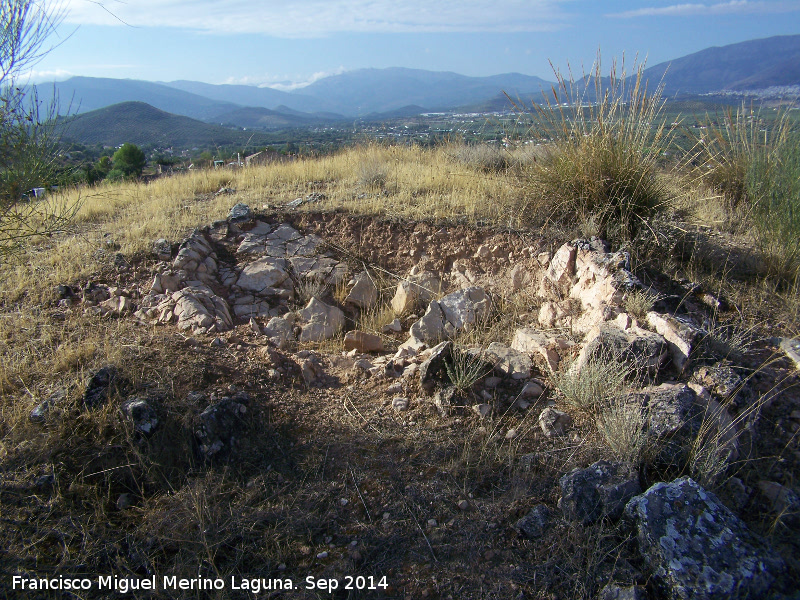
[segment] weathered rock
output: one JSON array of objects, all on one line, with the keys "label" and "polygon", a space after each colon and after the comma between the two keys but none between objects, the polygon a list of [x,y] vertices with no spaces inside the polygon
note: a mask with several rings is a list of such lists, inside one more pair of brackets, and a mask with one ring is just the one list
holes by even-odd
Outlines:
[{"label": "weathered rock", "polygon": [[318,341],[332,338],[339,333],[343,327],[345,322],[345,317],[342,311],[336,307],[325,304],[316,298],[312,298],[304,309],[299,312],[300,319],[303,324],[299,338],[301,342]]},{"label": "weathered rock", "polygon": [[406,397],[397,397],[392,400],[392,406],[395,411],[399,412],[403,412],[408,410],[409,403],[409,399]]},{"label": "weathered rock", "polygon": [[557,371],[560,360],[559,349],[567,349],[571,344],[565,340],[556,336],[552,336],[538,330],[531,328],[521,328],[516,331],[511,344],[511,348],[529,355],[538,355],[542,356],[551,371]]},{"label": "weathered rock", "polygon": [[442,416],[448,416],[451,410],[456,404],[458,397],[458,391],[454,386],[450,386],[443,389],[438,390],[434,397],[433,403]]},{"label": "weathered rock", "polygon": [[543,432],[549,437],[554,437],[563,436],[568,428],[572,425],[572,418],[566,413],[559,411],[552,407],[546,407],[540,414],[538,421]]},{"label": "weathered rock", "polygon": [[126,296],[116,295],[102,302],[98,305],[101,310],[101,314],[106,315],[115,315],[120,316],[132,312],[134,308],[132,300]]},{"label": "weathered rock", "polygon": [[647,387],[627,395],[623,402],[632,401],[643,408],[643,414],[647,415],[647,428],[649,433],[658,438],[666,440],[673,437],[682,430],[686,433],[691,433],[686,429],[691,429],[690,424],[696,427],[697,423],[691,423],[700,413],[699,407],[695,405],[696,393],[687,384],[672,384],[666,383],[659,386]]},{"label": "weathered rock", "polygon": [[295,339],[293,323],[281,317],[272,317],[263,330],[263,334],[267,336],[274,344],[280,348],[284,348],[287,344]]},{"label": "weathered rock", "polygon": [[155,254],[160,261],[169,261],[172,259],[171,252],[171,245],[169,241],[163,238],[160,238],[153,243],[152,250],[153,254]]},{"label": "weathered rock", "polygon": [[476,404],[471,407],[476,414],[479,418],[484,419],[491,414],[492,408],[490,404],[484,403]]},{"label": "weathered rock", "polygon": [[709,366],[702,366],[695,370],[692,376],[692,380],[703,386],[716,398],[725,402],[733,399],[739,405],[739,396],[750,398],[750,391],[746,389],[744,381],[730,362],[725,361]]},{"label": "weathered rock", "polygon": [[594,329],[588,334],[585,345],[578,357],[576,363],[576,367],[579,371],[589,360],[608,360],[612,358],[625,362],[635,371],[641,373],[646,371],[652,373],[657,371],[667,357],[667,344],[663,337],[658,334],[636,327],[632,327],[626,330],[619,328],[616,323],[608,322],[602,324]]},{"label": "weathered rock", "polygon": [[46,399],[37,405],[30,413],[29,418],[32,422],[39,423],[45,422],[50,412],[57,404],[65,399],[67,392],[63,388],[50,395],[47,399]]},{"label": "weathered rock", "polygon": [[420,344],[428,344],[437,343],[446,336],[444,327],[445,323],[444,315],[437,301],[431,301],[423,317],[414,323],[409,330],[410,340],[413,340]]},{"label": "weathered rock", "polygon": [[739,600],[762,597],[785,567],[781,558],[760,538],[747,528],[745,524],[720,502],[714,494],[705,490],[690,478],[684,477],[669,483],[657,483],[641,495],[635,497],[626,505],[625,512],[635,525],[640,553],[652,572],[652,580],[669,600]]},{"label": "weathered rock", "polygon": [[381,352],[383,349],[383,341],[379,336],[361,331],[350,331],[345,335],[344,342],[344,350],[355,350],[359,352]]},{"label": "weathered rock", "polygon": [[530,358],[527,354],[514,349],[499,343],[493,342],[487,348],[485,354],[485,359],[493,364],[495,369],[504,375],[513,379],[526,379],[530,378],[532,365]]},{"label": "weathered rock", "polygon": [[[577,250],[572,244],[564,244],[555,254],[550,261],[547,269],[544,275],[543,284],[546,282],[552,283],[556,290],[565,291],[572,283],[575,272],[575,262]],[[543,286],[543,297],[551,296],[551,291]]]},{"label": "weathered rock", "polygon": [[429,357],[421,363],[419,368],[420,384],[422,388],[429,392],[433,389],[436,384],[442,382],[446,377],[446,361],[450,360],[452,356],[453,344],[449,341],[444,341],[431,349]]},{"label": "weathered rock", "polygon": [[395,318],[392,322],[387,324],[382,327],[382,333],[391,335],[392,334],[398,333],[402,332],[402,325],[399,319]]},{"label": "weathered rock", "polygon": [[127,509],[134,505],[136,501],[136,499],[134,495],[130,493],[121,493],[116,502],[116,506],[118,510],[122,511]]},{"label": "weathered rock", "polygon": [[783,520],[793,523],[800,521],[800,498],[795,491],[774,481],[762,480],[757,483],[760,492],[767,500],[771,511],[779,516]]},{"label": "weathered rock", "polygon": [[200,424],[195,434],[198,440],[200,452],[207,458],[212,458],[223,450],[228,450],[235,446],[236,438],[243,426],[242,417],[247,411],[245,404],[248,399],[247,394],[241,393],[231,397],[225,397],[207,407],[200,415]]},{"label": "weathered rock", "polygon": [[405,279],[399,282],[395,295],[392,300],[392,308],[396,315],[401,315],[412,312],[420,305],[426,305],[440,296],[443,289],[443,284],[437,275],[428,271],[410,275]]},{"label": "weathered rock", "polygon": [[615,519],[620,518],[627,502],[641,492],[638,471],[629,463],[613,463],[601,460],[584,469],[575,469],[561,477],[559,481],[562,493],[559,505],[567,519],[578,521],[585,525],[592,523],[606,516]]},{"label": "weathered rock", "polygon": [[490,302],[484,289],[479,287],[471,287],[446,295],[438,301],[446,322],[445,329],[448,323],[453,329],[452,333],[447,331],[448,335],[474,325],[489,314]]},{"label": "weathered rock", "polygon": [[147,435],[151,434],[158,427],[158,419],[155,411],[150,405],[144,397],[135,397],[122,403],[121,410],[125,417],[131,421],[134,427],[135,431]]},{"label": "weathered rock", "polygon": [[173,294],[163,307],[162,315],[167,316],[167,322],[173,319],[177,319],[178,328],[182,330],[190,330],[194,333],[201,333],[224,332],[233,329],[233,324],[229,307],[226,301],[205,287],[188,286]]},{"label": "weathered rock", "polygon": [[281,287],[286,282],[287,284],[292,283],[286,270],[287,264],[286,259],[266,256],[247,264],[242,271],[236,283],[237,286],[243,290],[264,294],[271,288]]},{"label": "weathered rock", "polygon": [[311,354],[301,359],[300,365],[301,369],[301,375],[306,385],[307,386],[311,386],[320,381],[325,374],[324,365],[321,358],[315,354]]},{"label": "weathered rock", "polygon": [[800,370],[800,340],[788,338],[778,338],[777,343],[779,349],[783,351],[786,355],[795,365],[796,369]]},{"label": "weathered rock", "polygon": [[528,514],[521,518],[515,523],[514,527],[520,534],[529,539],[536,539],[542,537],[547,531],[550,515],[550,511],[546,505],[540,504],[533,507]]},{"label": "weathered rock", "polygon": [[530,399],[540,397],[544,393],[544,389],[542,385],[539,381],[528,381],[523,387],[520,393],[520,398]]},{"label": "weathered rock", "polygon": [[111,395],[117,388],[122,386],[123,382],[119,375],[118,369],[112,365],[108,365],[101,368],[91,376],[83,395],[83,405],[88,409],[96,408],[104,404],[109,400]]},{"label": "weathered rock", "polygon": [[350,304],[363,309],[368,309],[376,304],[378,297],[378,290],[372,278],[365,272],[361,272],[354,277],[352,281],[353,286],[345,300],[345,304]]},{"label": "weathered rock", "polygon": [[597,598],[599,600],[647,600],[647,594],[645,588],[641,586],[620,586],[616,584],[607,584],[600,592]]},{"label": "weathered rock", "polygon": [[648,324],[659,334],[664,337],[668,344],[672,362],[679,373],[683,373],[687,367],[691,353],[697,339],[701,332],[688,318],[668,315],[650,311],[647,315]]},{"label": "weathered rock", "polygon": [[248,221],[253,218],[253,212],[248,205],[242,203],[238,203],[231,208],[228,217],[228,221],[232,223],[240,223]]}]

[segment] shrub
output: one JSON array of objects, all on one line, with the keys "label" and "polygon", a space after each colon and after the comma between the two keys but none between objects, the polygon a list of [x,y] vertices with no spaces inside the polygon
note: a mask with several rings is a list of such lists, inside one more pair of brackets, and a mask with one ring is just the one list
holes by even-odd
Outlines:
[{"label": "shrub", "polygon": [[469,390],[478,380],[487,375],[492,371],[492,367],[486,360],[483,351],[472,351],[454,346],[452,351],[451,358],[445,362],[445,369],[451,384],[457,389],[462,392]]},{"label": "shrub", "polygon": [[607,353],[595,357],[584,364],[579,368],[575,361],[562,370],[553,374],[553,383],[555,387],[567,403],[584,412],[593,413],[606,404],[623,393],[626,381],[634,371],[631,365],[620,357]]},{"label": "shrub", "polygon": [[599,429],[615,456],[621,460],[636,464],[640,463],[644,457],[649,444],[646,428],[646,412],[640,405],[622,402],[614,402],[604,409],[598,417],[597,421]]},{"label": "shrub", "polygon": [[447,153],[454,161],[468,166],[479,171],[490,173],[493,172],[500,172],[505,170],[511,165],[511,156],[508,151],[502,148],[483,143],[485,144],[452,144],[447,149]]},{"label": "shrub", "polygon": [[624,65],[619,75],[615,64],[608,78],[602,78],[599,57],[593,72],[577,82],[570,73],[569,79],[556,70],[557,85],[552,89],[552,98],[545,97],[543,104],[534,104],[530,116],[533,121],[531,134],[544,144],[543,155],[525,169],[533,201],[534,219],[572,225],[593,221],[602,237],[630,239],[647,220],[665,207],[672,199],[670,189],[657,172],[657,161],[669,144],[672,135],[666,127],[660,86],[650,94],[643,76],[644,65],[635,66],[635,76],[627,78]]}]

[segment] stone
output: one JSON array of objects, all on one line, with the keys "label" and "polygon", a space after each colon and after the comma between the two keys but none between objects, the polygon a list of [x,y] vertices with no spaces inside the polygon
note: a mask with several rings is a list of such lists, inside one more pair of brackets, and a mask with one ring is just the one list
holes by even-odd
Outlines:
[{"label": "stone", "polygon": [[479,418],[484,419],[490,415],[492,410],[491,405],[486,403],[474,405],[470,408],[477,414]]},{"label": "stone", "polygon": [[362,272],[353,277],[353,286],[345,300],[345,304],[349,304],[364,309],[368,309],[373,307],[377,301],[378,297],[378,290],[372,278],[366,272]]},{"label": "stone", "polygon": [[395,411],[399,412],[403,412],[407,410],[409,405],[409,399],[406,397],[397,397],[392,400],[392,406]]},{"label": "stone", "polygon": [[651,311],[647,315],[648,324],[667,341],[673,365],[680,374],[686,370],[692,350],[701,332],[688,318],[663,314]]},{"label": "stone", "polygon": [[230,450],[235,446],[236,438],[243,426],[242,418],[247,411],[245,404],[248,400],[247,394],[241,393],[230,397],[223,397],[217,402],[211,404],[201,413],[199,426],[195,433],[198,440],[201,454],[207,458],[212,458],[224,450]]},{"label": "stone", "polygon": [[152,253],[161,261],[169,261],[172,259],[171,252],[172,254],[171,246],[170,242],[164,238],[160,238],[153,243],[152,249]]},{"label": "stone", "polygon": [[403,327],[399,319],[395,318],[392,322],[387,324],[382,327],[382,333],[389,335],[402,332]]},{"label": "stone", "polygon": [[495,369],[504,375],[513,379],[528,379],[531,375],[532,364],[528,355],[524,353],[497,342],[492,342],[487,348],[484,355],[485,359],[493,364]]},{"label": "stone", "polygon": [[457,332],[476,324],[489,313],[490,301],[484,289],[480,287],[470,287],[445,296],[438,301],[446,322]]},{"label": "stone", "polygon": [[575,263],[577,251],[573,245],[569,244],[564,244],[555,254],[549,262],[549,266],[545,272],[544,277],[555,285],[556,289],[564,290],[572,284],[572,280],[575,273]]},{"label": "stone", "polygon": [[552,407],[546,407],[540,414],[538,420],[540,426],[542,430],[547,437],[556,437],[565,435],[566,431],[572,424],[572,418],[566,413],[559,411]]},{"label": "stone", "polygon": [[736,461],[739,456],[738,438],[740,434],[737,422],[732,418],[725,406],[717,402],[704,387],[690,382],[687,386],[695,392],[695,405],[702,410],[702,414],[697,417],[702,419],[703,434],[708,441],[715,446],[715,453],[726,461]]},{"label": "stone", "polygon": [[253,212],[248,205],[242,203],[238,203],[231,208],[228,217],[228,221],[232,223],[241,223],[249,221],[254,217]]},{"label": "stone", "polygon": [[566,518],[588,525],[606,516],[614,520],[620,519],[628,501],[641,492],[638,472],[631,464],[601,460],[583,469],[574,469],[560,478],[559,482],[562,492],[559,505]]},{"label": "stone", "polygon": [[536,539],[541,537],[547,532],[550,516],[550,510],[546,505],[540,504],[533,507],[528,513],[514,524],[514,528],[520,534],[529,539]]},{"label": "stone", "polygon": [[300,360],[301,375],[306,386],[311,386],[320,381],[325,374],[324,366],[320,357],[313,354]]},{"label": "stone", "polygon": [[733,400],[737,405],[741,405],[750,397],[751,393],[746,387],[744,381],[730,362],[723,361],[714,365],[698,367],[692,375],[692,380],[706,388],[713,396],[724,403]]},{"label": "stone", "polygon": [[50,395],[47,399],[46,399],[40,403],[33,409],[29,415],[29,419],[33,422],[38,423],[45,423],[50,412],[57,404],[65,399],[67,394],[66,390],[61,389]]},{"label": "stone", "polygon": [[796,369],[800,370],[800,340],[788,338],[779,338],[777,341],[778,348],[783,351],[786,355],[794,364]]},{"label": "stone", "polygon": [[431,301],[424,315],[410,327],[409,333],[410,339],[415,341],[419,344],[435,344],[445,337],[444,315],[437,301]]},{"label": "stone", "polygon": [[348,331],[344,339],[344,350],[356,350],[361,353],[378,352],[383,351],[383,341],[379,336],[361,331]]},{"label": "stone", "polygon": [[236,283],[237,286],[243,290],[259,293],[265,293],[268,289],[280,287],[289,279],[289,283],[291,282],[287,270],[287,264],[285,259],[266,256],[254,261],[246,265],[243,269]]},{"label": "stone", "polygon": [[451,408],[455,406],[455,400],[458,395],[457,388],[450,386],[439,390],[434,396],[433,403],[442,416],[448,416],[450,412]]},{"label": "stone", "polygon": [[523,387],[520,393],[520,398],[524,398],[528,399],[535,398],[539,398],[544,393],[544,389],[541,383],[537,381],[528,381]]},{"label": "stone", "polygon": [[778,515],[787,520],[795,522],[800,520],[800,498],[795,491],[774,481],[762,480],[757,483],[758,488],[761,493],[768,501],[770,511]]},{"label": "stone", "polygon": [[393,311],[398,315],[404,315],[415,311],[417,307],[426,305],[441,295],[443,288],[442,282],[436,274],[428,271],[422,271],[408,276],[399,282],[396,292],[391,303]]},{"label": "stone", "polygon": [[111,395],[117,388],[122,387],[123,382],[116,367],[112,365],[108,365],[101,368],[91,376],[83,395],[82,401],[85,408],[90,409],[96,408],[104,404],[109,400]]},{"label": "stone", "polygon": [[641,586],[621,586],[613,583],[605,586],[598,595],[597,600],[647,600],[648,597],[645,588]]},{"label": "stone", "polygon": [[538,330],[531,328],[520,328],[515,332],[511,345],[512,349],[531,355],[540,355],[545,361],[549,369],[553,372],[557,371],[560,361],[560,357],[558,350],[570,347],[570,343],[558,337],[552,336]]},{"label": "stone", "polygon": [[121,493],[116,502],[116,506],[118,510],[122,511],[127,509],[134,505],[136,500],[134,495],[130,493]]},{"label": "stone", "polygon": [[233,323],[229,307],[226,301],[205,287],[188,286],[173,294],[170,300],[164,307],[162,315],[172,314],[177,319],[178,329],[183,330],[190,330],[194,333],[224,332],[233,329]]},{"label": "stone", "polygon": [[675,437],[677,433],[687,428],[691,421],[695,421],[700,412],[695,404],[696,394],[688,385],[664,383],[659,386],[651,386],[628,394],[622,402],[633,402],[643,408],[643,414],[647,415],[647,428],[649,433],[659,439],[666,439]]},{"label": "stone", "polygon": [[666,483],[657,483],[642,494],[634,497],[626,506],[625,513],[636,529],[638,546],[645,563],[652,572],[652,581],[663,595],[670,600],[740,600],[763,597],[770,589],[775,579],[785,568],[783,561],[762,539],[755,534],[712,493],[704,489],[688,476]]},{"label": "stone", "polygon": [[494,389],[498,387],[503,380],[499,377],[491,376],[486,378],[484,381],[484,387],[487,389]]},{"label": "stone", "polygon": [[632,327],[626,330],[621,329],[613,322],[606,322],[595,328],[588,335],[584,346],[576,361],[576,367],[579,371],[589,360],[607,360],[612,357],[618,360],[626,362],[634,372],[642,374],[646,372],[651,373],[656,373],[667,357],[668,353],[666,340],[660,335],[637,327]]},{"label": "stone", "polygon": [[309,302],[306,307],[299,312],[299,316],[303,324],[299,338],[301,342],[318,341],[332,338],[339,333],[343,327],[345,322],[345,317],[343,312],[337,307],[328,305],[314,297]]},{"label": "stone", "polygon": [[280,348],[285,347],[287,343],[295,339],[293,323],[286,319],[281,317],[272,317],[263,329],[263,334],[267,336],[274,344]]},{"label": "stone", "polygon": [[420,364],[419,368],[420,384],[423,389],[430,392],[436,384],[442,382],[446,377],[446,361],[450,360],[452,356],[453,344],[449,341],[445,341],[432,348],[427,359]]},{"label": "stone", "polygon": [[139,397],[135,397],[122,403],[120,408],[123,414],[133,425],[135,431],[145,435],[149,435],[153,433],[157,427],[159,422],[155,411],[150,405],[145,398]]}]

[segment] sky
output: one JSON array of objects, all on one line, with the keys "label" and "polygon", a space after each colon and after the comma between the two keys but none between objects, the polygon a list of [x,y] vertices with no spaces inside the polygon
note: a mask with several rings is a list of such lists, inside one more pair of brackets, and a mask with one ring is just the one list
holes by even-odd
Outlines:
[{"label": "sky", "polygon": [[553,80],[553,69],[580,71],[591,68],[599,50],[605,65],[624,57],[629,64],[635,57],[651,66],[710,47],[759,38],[800,33],[800,0],[737,0],[702,2],[595,0],[60,0],[64,20],[48,41],[54,46],[30,73],[34,83],[62,79],[75,75],[162,81],[180,80],[268,86],[286,90],[298,89],[321,77],[361,68],[407,67],[480,76],[517,72]]}]

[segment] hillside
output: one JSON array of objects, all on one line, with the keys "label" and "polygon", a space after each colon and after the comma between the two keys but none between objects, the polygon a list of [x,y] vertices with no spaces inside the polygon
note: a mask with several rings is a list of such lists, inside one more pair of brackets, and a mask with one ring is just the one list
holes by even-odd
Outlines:
[{"label": "hillside", "polygon": [[664,80],[666,95],[687,94],[700,94],[724,90],[762,89],[772,86],[785,86],[800,85],[800,35],[788,36],[778,36],[719,47],[710,48],[648,68],[644,73],[652,85]]},{"label": "hillside", "polygon": [[296,111],[286,111],[272,110],[260,107],[244,107],[217,115],[208,121],[227,126],[245,127],[249,129],[255,129],[276,130],[288,128],[299,128],[328,124],[340,121],[345,117],[323,116],[313,115]]},{"label": "hillside", "polygon": [[188,148],[211,145],[228,146],[264,145],[268,143],[263,134],[235,130],[168,113],[141,102],[125,102],[75,116],[65,120],[63,138],[85,144],[101,144],[111,146],[116,146],[126,142],[142,145],[150,144],[163,147]]}]

